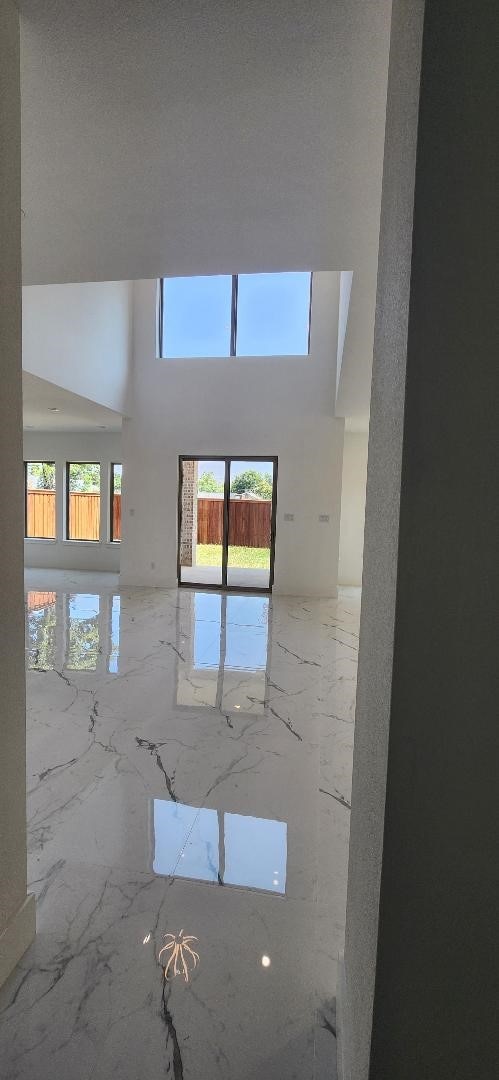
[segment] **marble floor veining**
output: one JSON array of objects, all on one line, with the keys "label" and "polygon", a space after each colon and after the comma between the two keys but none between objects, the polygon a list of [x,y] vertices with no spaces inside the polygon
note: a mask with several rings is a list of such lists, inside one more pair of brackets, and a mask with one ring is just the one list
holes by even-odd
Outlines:
[{"label": "marble floor veining", "polygon": [[183,590],[123,590],[111,576],[29,571],[27,586],[28,859],[29,887],[37,896],[38,937],[0,993],[0,1074],[3,1080],[159,1080],[331,1080],[335,1075],[335,1016],[336,962],[344,931],[354,710],[360,595],[352,589],[329,601]]}]

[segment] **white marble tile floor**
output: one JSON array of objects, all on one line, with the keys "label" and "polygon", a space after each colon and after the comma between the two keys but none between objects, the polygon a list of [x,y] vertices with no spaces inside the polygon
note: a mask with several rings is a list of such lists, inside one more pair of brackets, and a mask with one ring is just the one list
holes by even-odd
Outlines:
[{"label": "white marble tile floor", "polygon": [[114,576],[30,571],[27,577],[28,810],[29,888],[37,894],[38,937],[0,993],[0,1074],[3,1080],[250,1080],[332,1080],[335,1076],[335,1002],[337,954],[343,942],[360,591],[344,590],[338,600],[309,600],[188,590],[120,590]]}]

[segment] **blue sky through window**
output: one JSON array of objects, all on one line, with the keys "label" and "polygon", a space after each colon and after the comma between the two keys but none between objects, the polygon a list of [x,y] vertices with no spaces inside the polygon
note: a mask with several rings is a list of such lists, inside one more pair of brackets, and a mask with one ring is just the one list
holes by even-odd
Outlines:
[{"label": "blue sky through window", "polygon": [[[253,461],[249,460],[244,462],[240,461],[232,463],[231,479],[234,479],[241,472],[250,470],[258,472],[263,476],[269,474],[273,474],[273,462]],[[216,460],[206,461],[199,461],[198,470],[198,478],[207,473],[213,473],[217,480],[224,482],[225,472],[225,462]]]},{"label": "blue sky through window", "polygon": [[[236,356],[308,355],[311,272],[281,272],[283,273],[239,274],[238,282]],[[225,357],[230,355],[231,326],[232,277],[228,275],[175,278],[165,278],[163,284],[163,356],[171,358]]]},{"label": "blue sky through window", "polygon": [[308,354],[309,313],[310,303],[310,272],[287,273],[240,274],[238,280],[237,327],[236,355],[241,356],[289,355]]},{"label": "blue sky through window", "polygon": [[230,275],[164,279],[164,331],[163,354],[168,357],[194,358],[201,357],[225,357],[230,353],[232,279]]}]

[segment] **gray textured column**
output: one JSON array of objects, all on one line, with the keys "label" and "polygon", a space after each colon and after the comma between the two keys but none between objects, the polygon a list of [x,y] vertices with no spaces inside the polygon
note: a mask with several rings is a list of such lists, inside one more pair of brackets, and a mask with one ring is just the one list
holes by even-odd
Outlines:
[{"label": "gray textured column", "polygon": [[406,140],[413,127],[413,104],[408,89],[407,19],[418,5],[395,2],[389,91],[366,523],[364,585],[345,959],[341,1006],[345,1077],[354,1080],[491,1080],[499,1062],[498,989],[498,853],[499,695],[497,654],[499,445],[498,440],[497,210],[493,166],[497,159],[495,44],[499,27],[499,7],[493,2],[427,0],[424,25],[410,284],[407,229],[410,225],[410,184]]},{"label": "gray textured column", "polygon": [[27,897],[26,864],[25,703],[23,571],[23,518],[21,331],[20,162],[19,18],[17,8],[8,0],[0,0],[0,342],[1,380],[0,407],[0,457],[2,464],[2,511],[0,516],[1,586],[0,627],[0,916],[0,984],[5,980],[33,938],[35,929],[35,907],[33,897]]}]

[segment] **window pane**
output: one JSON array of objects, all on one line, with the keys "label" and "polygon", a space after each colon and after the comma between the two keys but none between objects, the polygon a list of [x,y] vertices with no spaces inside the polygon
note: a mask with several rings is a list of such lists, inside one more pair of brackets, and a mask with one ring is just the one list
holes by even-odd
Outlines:
[{"label": "window pane", "polygon": [[203,583],[220,585],[222,581],[222,543],[224,502],[223,497],[223,478],[225,474],[225,462],[218,460],[209,461],[194,459],[183,459],[181,477],[181,522],[179,551],[181,583]]},{"label": "window pane", "polygon": [[68,463],[68,490],[67,495],[69,504],[68,521],[68,538],[73,539],[98,541],[100,534],[100,465],[96,463]]},{"label": "window pane", "polygon": [[112,476],[111,477],[111,512],[110,535],[113,542],[121,541],[121,509],[122,487],[122,464],[113,463],[111,467]]},{"label": "window pane", "polygon": [[207,357],[228,356],[230,351],[232,281],[231,275],[219,276],[206,276],[163,279],[163,344],[162,353],[164,357]]},{"label": "window pane", "polygon": [[55,464],[51,462],[26,462],[26,537],[56,539],[56,505],[55,482]]},{"label": "window pane", "polygon": [[286,273],[244,274],[238,276],[237,333],[236,355],[241,356],[294,355],[308,354],[311,276],[309,272]]}]

